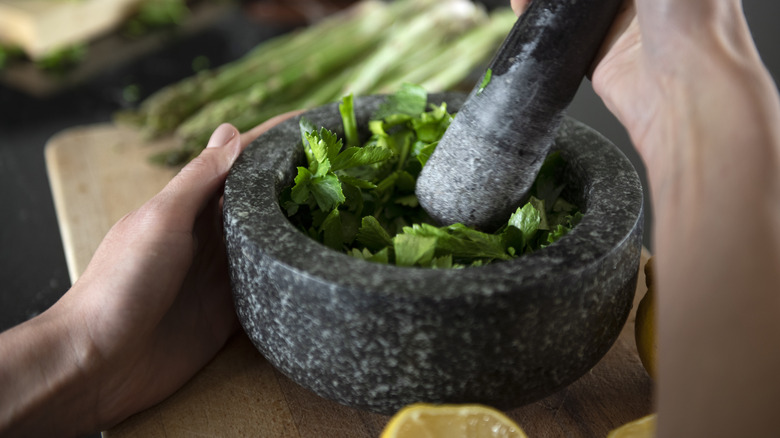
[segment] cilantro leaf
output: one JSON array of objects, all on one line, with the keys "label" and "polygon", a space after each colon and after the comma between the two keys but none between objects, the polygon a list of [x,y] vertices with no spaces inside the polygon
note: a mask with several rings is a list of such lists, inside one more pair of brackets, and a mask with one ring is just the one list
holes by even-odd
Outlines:
[{"label": "cilantro leaf", "polygon": [[331,166],[328,157],[328,146],[319,136],[308,133],[306,136],[314,160],[309,163],[309,169],[315,176],[325,176],[330,170]]},{"label": "cilantro leaf", "polygon": [[528,246],[538,230],[541,222],[541,215],[539,210],[530,202],[519,208],[513,213],[508,222],[509,226],[517,228],[522,233],[523,248]]},{"label": "cilantro leaf", "polygon": [[582,217],[576,206],[560,197],[565,186],[560,182],[565,163],[558,152],[548,156],[533,187],[530,199],[513,214],[507,224],[496,234],[484,233],[459,224],[437,228],[421,207],[414,192],[417,177],[453,119],[445,104],[426,106],[427,95],[418,87],[407,84],[381,106],[377,114],[384,117],[369,121],[370,139],[361,146],[357,144],[357,128],[352,95],[345,97],[339,105],[347,145],[330,130],[315,127],[305,119],[300,120],[301,135],[308,166],[299,168],[293,186],[280,194],[280,205],[303,232],[332,248],[342,250],[355,257],[375,262],[434,268],[459,268],[484,265],[493,261],[510,259],[549,245],[564,236]]},{"label": "cilantro leaf", "polygon": [[309,120],[303,117],[299,121],[299,127],[303,144],[303,148],[306,155],[307,161],[309,165],[314,161],[316,161],[313,155],[306,135],[317,131],[317,128]]},{"label": "cilantro leaf", "polygon": [[433,106],[431,110],[421,114],[419,118],[416,118],[411,121],[412,127],[416,135],[419,140],[428,143],[437,142],[442,136],[451,123],[453,118],[446,110],[446,103],[438,107]]},{"label": "cilantro leaf", "polygon": [[435,237],[411,234],[397,234],[393,239],[393,247],[395,255],[395,263],[399,266],[410,266],[419,265],[424,266],[428,264],[433,260],[437,244],[437,238]]},{"label": "cilantro leaf", "polygon": [[555,242],[567,234],[574,226],[580,222],[583,216],[581,212],[578,211],[572,215],[568,215],[563,222],[555,226],[548,234],[546,239],[546,243],[542,245],[544,247]]},{"label": "cilantro leaf", "polygon": [[453,263],[453,256],[448,254],[440,257],[436,257],[433,259],[428,267],[435,269],[448,269],[460,266]]},{"label": "cilantro leaf", "polygon": [[462,259],[469,260],[481,258],[494,259],[508,259],[509,257],[504,248],[503,242],[500,236],[485,233],[469,228],[462,224],[456,224],[446,227],[436,227],[432,225],[423,223],[424,224],[415,224],[410,227],[405,227],[402,234],[423,237],[435,238],[437,254],[442,255],[450,254],[456,259]]},{"label": "cilantro leaf", "polygon": [[372,189],[376,188],[376,184],[370,181],[365,180],[353,177],[351,175],[343,174],[339,174],[338,177],[342,183],[347,184],[360,189]]},{"label": "cilantro leaf", "polygon": [[539,215],[539,221],[538,230],[549,230],[549,225],[548,218],[546,212],[547,212],[546,205],[545,201],[534,196],[530,196],[528,201],[537,211]]},{"label": "cilantro leaf", "polygon": [[389,251],[387,247],[373,254],[367,249],[360,250],[356,248],[354,248],[347,253],[354,257],[373,262],[387,264],[389,263]]},{"label": "cilantro leaf", "polygon": [[385,101],[372,116],[373,120],[383,119],[400,114],[410,116],[416,116],[423,112],[427,103],[427,93],[424,88],[416,85],[405,83],[401,87],[397,92],[390,96]]},{"label": "cilantro leaf", "polygon": [[330,174],[312,179],[310,187],[311,192],[320,209],[324,211],[330,211],[345,201],[345,197],[342,190],[341,184],[337,176],[333,174]]},{"label": "cilantro leaf", "polygon": [[402,205],[408,207],[416,207],[419,205],[419,201],[416,195],[412,194],[409,195],[396,197],[393,201],[396,204]]},{"label": "cilantro leaf", "polygon": [[340,214],[338,209],[333,209],[330,214],[326,217],[321,226],[321,229],[323,233],[323,243],[329,247],[341,251],[344,239],[342,233],[342,226]]},{"label": "cilantro leaf", "polygon": [[350,147],[339,153],[332,161],[332,170],[335,171],[354,167],[378,163],[388,159],[393,155],[392,151],[380,146],[372,145],[361,147]]},{"label": "cilantro leaf", "polygon": [[294,181],[295,183],[291,190],[291,198],[293,202],[303,205],[307,203],[311,191],[310,184],[313,176],[307,168],[303,167],[297,167],[298,173]]},{"label": "cilantro leaf", "polygon": [[372,216],[367,216],[362,219],[362,223],[355,239],[370,250],[375,251],[393,245],[393,239],[382,226],[376,218]]},{"label": "cilantro leaf", "polygon": [[425,144],[421,142],[419,143],[420,147],[415,149],[415,156],[419,162],[422,167],[424,167],[438,144],[438,140],[437,142]]}]

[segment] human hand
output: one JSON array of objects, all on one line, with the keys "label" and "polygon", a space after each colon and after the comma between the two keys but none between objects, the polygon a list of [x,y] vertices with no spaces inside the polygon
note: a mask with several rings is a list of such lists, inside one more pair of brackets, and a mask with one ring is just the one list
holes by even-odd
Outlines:
[{"label": "human hand", "polygon": [[96,416],[101,427],[112,424],[132,413],[160,401],[183,384],[218,351],[235,328],[235,318],[230,300],[225,255],[222,247],[219,212],[220,188],[230,166],[245,145],[234,127],[224,124],[216,130],[203,153],[186,166],[161,192],[141,207],[122,218],[107,234],[86,270],[72,288],[52,310],[68,307],[66,312],[77,318],[72,327],[80,341],[88,341],[85,362],[88,374],[98,376],[100,391],[94,404],[99,410]]},{"label": "human hand", "polygon": [[232,125],[223,124],[213,134],[206,149],[179,172],[162,191],[142,206],[124,217],[108,232],[83,274],[63,297],[43,314],[0,335],[0,387],[0,434],[36,435],[57,432],[58,436],[76,435],[109,427],[137,412],[160,402],[184,384],[215,355],[238,326],[232,303],[221,221],[222,188],[229,169],[244,147],[262,133],[294,114],[290,113],[274,118],[241,136]]},{"label": "human hand", "polygon": [[[712,113],[713,105],[726,103],[703,100],[715,88],[723,93],[721,99],[736,108],[756,107],[754,103],[744,98],[744,86],[753,84],[758,94],[765,94],[771,98],[776,94],[771,78],[762,65],[744,18],[740,0],[687,0],[626,0],[621,8],[593,64],[590,77],[595,91],[627,130],[635,146],[647,165],[652,183],[669,177],[668,166],[676,158],[673,143],[669,141],[670,132],[679,133],[684,131],[683,127],[698,124],[712,125],[710,118],[726,118]],[[750,119],[748,110],[729,118],[724,128],[730,128]],[[512,7],[519,15],[528,5],[531,0],[511,0]],[[700,107],[700,120],[689,120],[692,116],[690,106]]]},{"label": "human hand", "polygon": [[[657,290],[658,374],[656,397],[659,415],[658,436],[771,436],[776,434],[776,406],[780,398],[778,334],[780,326],[777,286],[780,279],[780,158],[780,97],[754,46],[739,0],[627,0],[594,64],[591,77],[594,90],[626,128],[647,169],[654,209],[653,227]],[[529,0],[511,0],[516,11],[521,11]]]},{"label": "human hand", "polygon": [[97,370],[100,393],[95,405],[100,409],[98,418],[101,425],[111,425],[133,413],[161,401],[185,383],[215,355],[238,326],[232,302],[223,237],[221,208],[222,186],[232,164],[246,145],[274,125],[291,116],[287,114],[271,120],[242,135],[231,125],[223,124],[213,133],[206,149],[183,169],[162,191],[141,207],[122,218],[107,234],[86,270],[57,306],[69,308],[78,318],[79,335],[90,341],[87,368]]}]

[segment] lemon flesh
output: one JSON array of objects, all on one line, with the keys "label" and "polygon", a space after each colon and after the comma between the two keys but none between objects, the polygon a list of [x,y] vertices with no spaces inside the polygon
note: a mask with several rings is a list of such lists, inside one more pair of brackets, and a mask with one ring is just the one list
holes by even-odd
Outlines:
[{"label": "lemon flesh", "polygon": [[381,434],[381,438],[528,438],[517,424],[501,412],[491,407],[473,404],[465,405],[436,405],[419,403],[405,407],[393,416]]},{"label": "lemon flesh", "polygon": [[657,416],[656,414],[651,414],[634,421],[628,423],[610,432],[607,438],[651,438],[655,437],[656,430]]},{"label": "lemon flesh", "polygon": [[655,289],[653,267],[653,259],[651,258],[647,263],[645,267],[646,282],[648,290],[644,297],[641,300],[637,308],[635,324],[635,337],[638,353],[641,361],[650,376],[654,379],[656,378],[656,361],[657,345],[655,325]]}]

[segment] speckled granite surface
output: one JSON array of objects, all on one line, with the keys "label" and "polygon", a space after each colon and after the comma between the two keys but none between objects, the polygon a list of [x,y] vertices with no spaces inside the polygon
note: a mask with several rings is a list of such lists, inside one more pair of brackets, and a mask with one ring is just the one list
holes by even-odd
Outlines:
[{"label": "speckled granite surface", "polygon": [[[598,362],[615,340],[627,318],[633,298],[642,241],[642,190],[634,169],[618,149],[588,127],[566,119],[555,143],[568,163],[566,196],[585,209],[584,219],[565,238],[543,250],[511,261],[461,270],[434,270],[378,265],[330,250],[293,228],[277,204],[278,193],[293,180],[295,166],[304,161],[297,118],[276,127],[249,146],[236,163],[225,185],[225,228],[236,307],[243,328],[264,356],[291,379],[323,396],[351,406],[388,414],[411,402],[480,402],[506,409],[537,400],[573,382]],[[331,105],[305,114],[314,124],[341,131],[337,106]],[[358,123],[364,123],[382,99],[378,96],[357,99]],[[463,95],[431,96],[431,101],[446,100],[452,110],[462,103]]]},{"label": "speckled granite surface", "polygon": [[490,76],[487,81],[477,83],[461,109],[461,115],[450,126],[418,178],[416,192],[421,206],[438,222],[448,224],[459,222],[487,230],[497,230],[526,198],[549,150],[566,110],[579,88],[613,22],[622,0],[532,1],[516,22],[489,65]]}]

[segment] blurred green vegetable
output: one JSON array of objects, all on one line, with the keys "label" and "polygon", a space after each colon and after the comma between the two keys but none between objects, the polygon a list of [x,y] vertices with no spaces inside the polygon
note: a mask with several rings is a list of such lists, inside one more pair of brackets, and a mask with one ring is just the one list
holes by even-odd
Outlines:
[{"label": "blurred green vegetable", "polygon": [[179,25],[186,19],[190,12],[185,0],[145,0],[139,4],[138,8],[133,17],[128,20],[124,27],[124,33],[133,37],[141,36],[153,30]]},{"label": "blurred green vegetable", "polygon": [[509,7],[489,12],[468,0],[398,0],[391,2],[365,0],[312,26],[264,42],[240,59],[215,69],[206,70],[162,89],[144,100],[134,112],[117,114],[117,120],[134,123],[150,138],[173,133],[182,140],[182,148],[155,159],[165,164],[180,164],[197,155],[206,143],[211,132],[222,122],[231,122],[241,130],[248,129],[277,114],[295,109],[311,107],[334,101],[349,93],[362,95],[392,92],[405,82],[422,84],[428,92],[444,91],[456,87],[487,62],[511,28],[516,18]]},{"label": "blurred green vegetable", "polygon": [[25,56],[23,51],[19,47],[11,46],[0,44],[0,70],[9,65],[16,60],[23,59]]},{"label": "blurred green vegetable", "polygon": [[78,65],[85,57],[87,53],[87,45],[83,43],[68,46],[49,52],[43,57],[34,62],[40,69],[50,73],[59,74],[64,73]]}]

